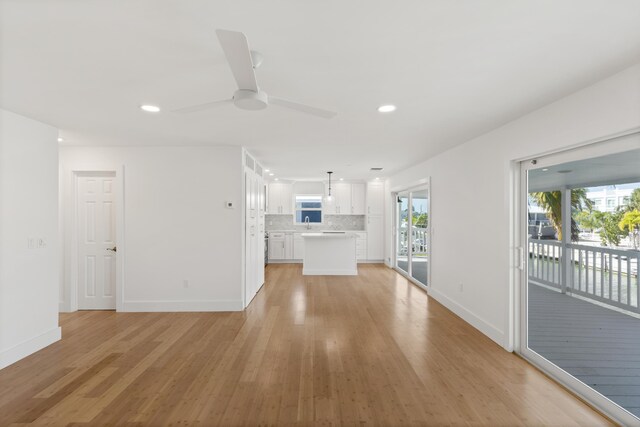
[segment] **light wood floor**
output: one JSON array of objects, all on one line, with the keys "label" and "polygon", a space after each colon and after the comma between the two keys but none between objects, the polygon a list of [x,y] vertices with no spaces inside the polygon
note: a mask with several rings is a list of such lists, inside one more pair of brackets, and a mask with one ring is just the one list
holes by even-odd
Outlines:
[{"label": "light wood floor", "polygon": [[300,265],[269,265],[266,284],[245,313],[144,313],[80,312],[61,315],[63,340],[5,369],[0,371],[0,426],[23,422],[44,425],[314,425],[607,425],[607,421],[517,356],[506,352],[390,269],[372,265],[360,266],[359,277],[302,277]]}]

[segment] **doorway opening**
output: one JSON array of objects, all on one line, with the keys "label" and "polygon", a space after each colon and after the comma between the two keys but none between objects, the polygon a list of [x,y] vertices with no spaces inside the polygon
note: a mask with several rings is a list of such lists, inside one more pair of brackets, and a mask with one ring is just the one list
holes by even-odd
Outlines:
[{"label": "doorway opening", "polygon": [[637,424],[640,420],[640,284],[638,270],[640,258],[640,133],[574,150],[520,163],[520,242],[521,264],[519,353],[621,424]]},{"label": "doorway opening", "polygon": [[395,240],[394,267],[400,273],[422,287],[426,288],[431,284],[429,279],[430,273],[429,263],[430,255],[430,223],[429,218],[430,210],[429,189],[427,185],[409,190],[395,193],[395,213],[394,230]]}]

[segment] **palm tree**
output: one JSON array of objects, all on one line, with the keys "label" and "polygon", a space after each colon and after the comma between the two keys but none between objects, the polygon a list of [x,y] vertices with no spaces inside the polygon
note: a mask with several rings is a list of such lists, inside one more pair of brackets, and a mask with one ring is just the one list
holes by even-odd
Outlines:
[{"label": "palm tree", "polygon": [[636,251],[639,247],[640,246],[638,241],[640,225],[640,211],[636,210],[626,212],[620,221],[618,225],[620,230],[628,229],[630,239]]},{"label": "palm tree", "polygon": [[[562,240],[562,191],[552,191],[548,192],[534,192],[529,194],[538,206],[544,209],[547,217],[557,232],[558,240]],[[592,206],[591,202],[586,196],[586,188],[577,188],[571,190],[571,203],[572,211],[579,211],[585,209],[591,210]],[[573,217],[571,220],[571,241],[578,241],[579,230],[576,222]]]}]

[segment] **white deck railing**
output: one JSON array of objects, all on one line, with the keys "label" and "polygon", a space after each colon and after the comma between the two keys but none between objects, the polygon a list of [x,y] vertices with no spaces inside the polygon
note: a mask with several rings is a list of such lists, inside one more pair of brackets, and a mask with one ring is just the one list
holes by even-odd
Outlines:
[{"label": "white deck railing", "polygon": [[640,313],[640,281],[638,273],[638,267],[640,263],[640,252],[636,251],[613,249],[605,247],[571,244],[567,245],[570,258],[566,264],[569,272],[565,272],[564,255],[565,251],[561,242],[549,240],[529,239],[529,279],[556,288],[564,292],[575,294],[636,313]]},{"label": "white deck railing", "polygon": [[[411,243],[412,245],[412,251],[414,254],[419,253],[425,253],[427,250],[427,228],[422,228],[416,227],[412,229]],[[399,251],[398,255],[407,255],[407,229],[401,229],[400,233],[399,242]]]}]

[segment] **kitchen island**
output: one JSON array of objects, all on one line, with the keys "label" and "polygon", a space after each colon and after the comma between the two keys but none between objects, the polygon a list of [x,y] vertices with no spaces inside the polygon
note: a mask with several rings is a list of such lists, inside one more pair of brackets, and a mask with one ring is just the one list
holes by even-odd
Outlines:
[{"label": "kitchen island", "polygon": [[357,234],[350,232],[311,232],[309,233],[302,233],[301,236],[304,240],[303,275],[357,275],[356,244]]}]

